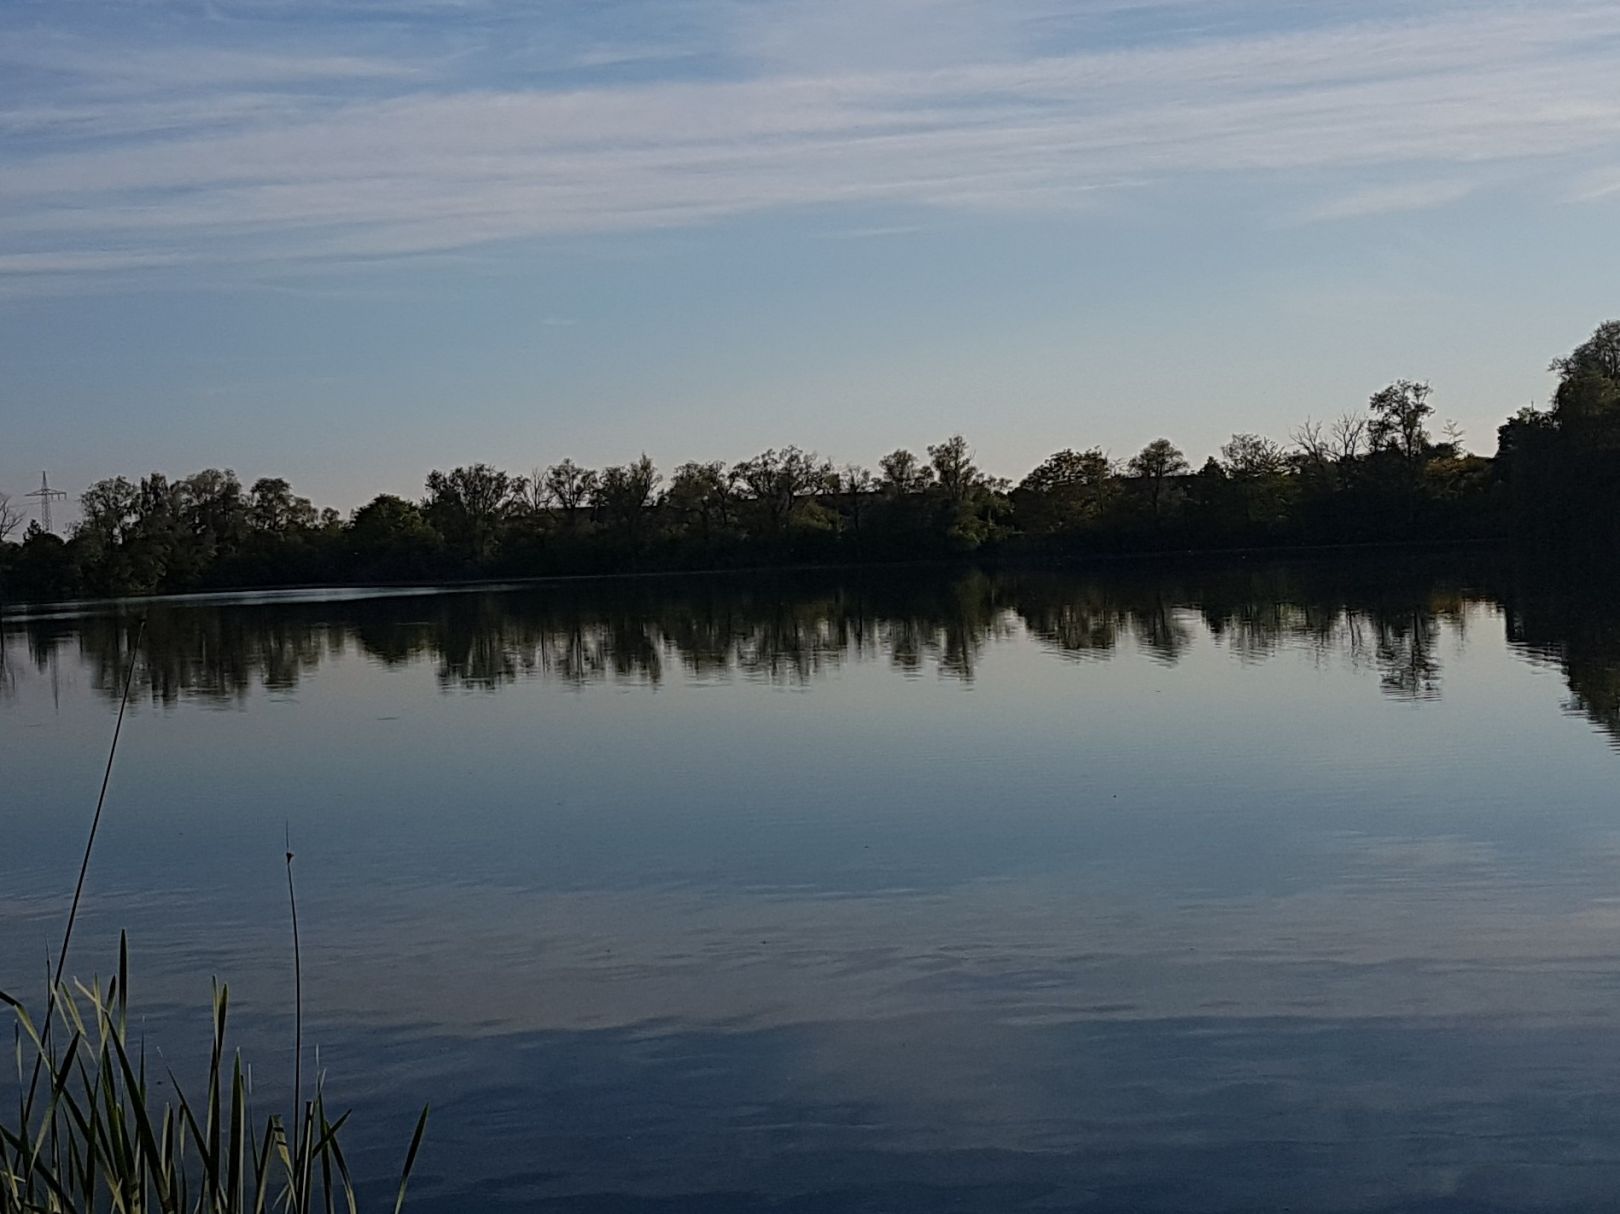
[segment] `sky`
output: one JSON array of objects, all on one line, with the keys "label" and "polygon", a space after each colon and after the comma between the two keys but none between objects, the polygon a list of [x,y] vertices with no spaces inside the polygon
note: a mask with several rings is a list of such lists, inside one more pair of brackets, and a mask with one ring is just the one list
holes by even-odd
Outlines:
[{"label": "sky", "polygon": [[1582,0],[1324,3],[1315,0],[253,0],[6,0],[0,7],[0,492],[35,488],[42,469],[71,494],[103,476],[230,466],[245,479],[280,474],[319,504],[348,509],[381,491],[418,495],[426,471],[484,459],[518,473],[568,457],[596,466],[650,454],[666,471],[689,458],[734,460],[794,442],[843,464],[965,433],[985,470],[1016,479],[1054,449],[1100,446],[1121,460],[1162,434],[1200,461],[1236,430],[1286,437],[1302,421],[1355,408],[1396,377],[1430,380],[1438,413],[1487,454],[1502,417],[1549,394],[1547,363],[1615,314],[1620,273],[1620,5]]}]

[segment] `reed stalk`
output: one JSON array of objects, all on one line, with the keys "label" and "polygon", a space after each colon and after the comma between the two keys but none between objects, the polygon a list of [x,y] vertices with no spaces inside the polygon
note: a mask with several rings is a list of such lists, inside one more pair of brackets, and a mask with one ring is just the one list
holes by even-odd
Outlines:
[{"label": "reed stalk", "polygon": [[[19,998],[0,990],[0,1002],[13,1013],[18,1100],[14,1121],[0,1112],[0,1214],[269,1214],[333,1214],[338,1207],[359,1214],[356,1193],[339,1138],[349,1113],[329,1120],[320,1078],[308,1103],[302,1093],[302,984],[291,846],[286,856],[294,951],[295,1050],[292,1128],[277,1114],[256,1123],[250,1107],[250,1088],[240,1053],[227,1052],[228,989],[214,985],[210,1063],[202,1100],[193,1100],[170,1070],[171,1097],[159,1104],[149,1086],[144,1044],[130,1045],[128,1034],[129,971],[127,937],[121,932],[117,974],[105,985],[64,982],[68,954],[102,817],[145,625],[144,618],[135,639],[102,781],[55,967],[50,975],[43,1016],[35,1020]],[[400,1213],[428,1120],[427,1106],[417,1120],[395,1193],[394,1212]]]}]

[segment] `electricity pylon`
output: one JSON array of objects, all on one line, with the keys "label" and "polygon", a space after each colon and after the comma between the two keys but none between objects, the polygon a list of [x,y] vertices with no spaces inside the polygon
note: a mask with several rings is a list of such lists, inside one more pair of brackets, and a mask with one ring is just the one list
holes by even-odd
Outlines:
[{"label": "electricity pylon", "polygon": [[53,528],[51,506],[52,500],[65,500],[67,496],[66,492],[52,489],[49,485],[47,474],[42,472],[40,488],[22,496],[39,499],[39,513],[41,526],[47,532],[51,532]]}]

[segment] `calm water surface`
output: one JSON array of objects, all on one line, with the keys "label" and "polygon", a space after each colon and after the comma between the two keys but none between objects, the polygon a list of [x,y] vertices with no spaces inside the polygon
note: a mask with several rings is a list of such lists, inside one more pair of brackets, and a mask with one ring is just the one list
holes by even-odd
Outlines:
[{"label": "calm water surface", "polygon": [[230,983],[261,1106],[283,1099],[292,1056],[283,838],[296,850],[310,1031],[335,1101],[356,1106],[358,1170],[377,1179],[396,1169],[418,1105],[434,1104],[411,1207],[424,1211],[1117,1211],[1598,1209],[1620,1195],[1620,611],[1589,586],[1565,593],[1510,571],[1368,564],[1041,576],[666,580],[481,592],[222,599],[48,614],[4,623],[0,692],[0,988],[35,991],[58,938],[139,613],[150,620],[72,969],[107,971],[128,927],[145,1041],[181,1066],[196,1053],[213,975]]}]

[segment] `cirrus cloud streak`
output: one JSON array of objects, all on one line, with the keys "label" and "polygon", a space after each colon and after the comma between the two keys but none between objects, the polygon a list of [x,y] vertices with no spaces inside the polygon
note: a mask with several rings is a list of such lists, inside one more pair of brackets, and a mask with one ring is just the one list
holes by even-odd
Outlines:
[{"label": "cirrus cloud streak", "polygon": [[[515,240],[696,225],[807,206],[1015,211],[1090,207],[1131,187],[1178,191],[1191,205],[1211,178],[1297,186],[1297,215],[1322,220],[1449,203],[1554,158],[1609,165],[1620,150],[1620,95],[1614,89],[1620,8],[1567,2],[1529,12],[1516,5],[1479,5],[1417,21],[1373,21],[996,59],[842,72],[766,61],[728,76],[557,86],[538,79],[479,83],[476,66],[425,59],[394,63],[323,47],[305,60],[235,52],[198,52],[199,65],[182,86],[162,84],[149,64],[96,72],[94,54],[57,55],[72,84],[0,107],[0,274],[84,273],[177,263],[251,263],[396,256]],[[1344,181],[1343,196],[1321,199],[1323,174]]]}]

